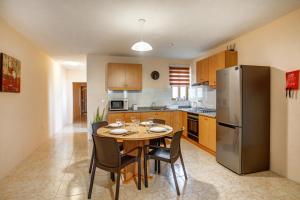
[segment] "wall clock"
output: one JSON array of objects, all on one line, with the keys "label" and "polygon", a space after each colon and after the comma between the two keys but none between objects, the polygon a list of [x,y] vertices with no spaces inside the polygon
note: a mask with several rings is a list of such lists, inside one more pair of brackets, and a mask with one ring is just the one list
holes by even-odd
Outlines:
[{"label": "wall clock", "polygon": [[159,78],[160,75],[158,71],[153,71],[151,74],[151,78],[154,80],[160,79]]}]

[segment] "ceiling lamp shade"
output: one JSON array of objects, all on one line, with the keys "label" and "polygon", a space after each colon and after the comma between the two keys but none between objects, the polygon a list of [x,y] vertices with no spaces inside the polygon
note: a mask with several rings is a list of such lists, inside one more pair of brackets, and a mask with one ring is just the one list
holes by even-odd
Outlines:
[{"label": "ceiling lamp shade", "polygon": [[143,40],[143,26],[146,21],[145,19],[139,19],[138,21],[140,24],[141,31],[140,36],[140,41],[133,44],[131,48],[132,50],[142,52],[149,51],[153,50],[152,46],[148,43],[144,41]]},{"label": "ceiling lamp shade", "polygon": [[152,46],[148,43],[143,41],[139,41],[132,45],[131,49],[135,51],[141,51],[139,52],[149,51],[153,50]]}]

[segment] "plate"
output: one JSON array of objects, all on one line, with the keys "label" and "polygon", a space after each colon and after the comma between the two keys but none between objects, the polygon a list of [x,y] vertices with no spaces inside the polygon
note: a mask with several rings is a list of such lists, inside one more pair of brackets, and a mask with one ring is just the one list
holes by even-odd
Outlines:
[{"label": "plate", "polygon": [[146,121],[139,123],[144,126],[149,126],[155,124],[151,121]]},{"label": "plate", "polygon": [[168,130],[166,128],[162,127],[151,127],[149,130],[149,131],[154,132],[160,133],[161,132],[165,132]]},{"label": "plate", "polygon": [[120,134],[124,134],[128,132],[126,129],[114,129],[110,131],[111,134],[120,135]]},{"label": "plate", "polygon": [[120,123],[112,123],[107,126],[114,128],[120,127],[124,124]]}]

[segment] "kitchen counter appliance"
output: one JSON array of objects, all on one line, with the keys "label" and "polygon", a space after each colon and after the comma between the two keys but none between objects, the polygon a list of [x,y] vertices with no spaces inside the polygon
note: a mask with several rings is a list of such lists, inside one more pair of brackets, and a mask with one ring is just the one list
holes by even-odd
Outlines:
[{"label": "kitchen counter appliance", "polygon": [[124,111],[129,109],[128,100],[129,99],[113,99],[115,100],[110,100],[109,105],[109,109],[112,111]]},{"label": "kitchen counter appliance", "polygon": [[243,174],[252,173],[269,169],[270,151],[270,67],[241,65],[220,70],[217,71],[217,132],[216,161],[238,174]]}]

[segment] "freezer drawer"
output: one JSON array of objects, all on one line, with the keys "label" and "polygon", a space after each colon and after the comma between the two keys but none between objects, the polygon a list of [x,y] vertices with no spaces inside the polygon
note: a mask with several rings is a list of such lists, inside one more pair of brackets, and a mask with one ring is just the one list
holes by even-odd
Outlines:
[{"label": "freezer drawer", "polygon": [[217,106],[216,104],[217,112],[217,121],[222,122],[229,124],[238,126],[242,126],[242,67],[231,67],[217,71]]},{"label": "freezer drawer", "polygon": [[217,126],[217,140],[216,159],[219,163],[233,171],[239,174],[241,174],[241,144],[242,132],[242,128],[230,126],[230,125],[223,124],[218,123]]}]

